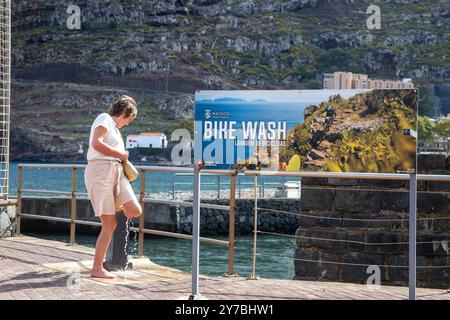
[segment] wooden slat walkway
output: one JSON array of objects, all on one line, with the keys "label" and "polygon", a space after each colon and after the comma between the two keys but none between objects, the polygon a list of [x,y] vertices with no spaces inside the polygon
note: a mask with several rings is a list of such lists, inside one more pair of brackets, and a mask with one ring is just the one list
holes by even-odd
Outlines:
[{"label": "wooden slat walkway", "polygon": [[[92,264],[94,249],[81,246],[67,246],[63,243],[24,236],[0,239],[0,300],[20,299],[83,300],[99,299],[116,300],[175,300],[187,299],[191,291],[191,275],[178,270],[157,265],[146,259],[134,259],[135,271],[129,272],[117,272],[118,279],[110,280],[94,280],[89,277],[89,269]],[[364,285],[356,284],[307,281],[264,279],[250,280],[240,277],[233,278],[201,276],[199,286],[202,298],[213,300],[241,300],[308,299],[332,299],[359,300],[376,299],[391,300],[408,299],[408,287],[383,286],[376,290]],[[450,299],[450,294],[447,290],[418,288],[417,299]]]}]

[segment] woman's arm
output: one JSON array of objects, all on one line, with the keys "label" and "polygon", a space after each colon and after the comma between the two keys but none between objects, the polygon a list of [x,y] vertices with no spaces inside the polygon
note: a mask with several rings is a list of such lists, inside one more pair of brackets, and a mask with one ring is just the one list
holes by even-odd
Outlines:
[{"label": "woman's arm", "polygon": [[108,145],[104,142],[104,137],[107,132],[106,128],[102,126],[99,126],[95,128],[92,143],[92,147],[99,152],[108,156],[111,156],[119,159],[123,161],[124,161],[128,160],[128,154],[127,152],[123,152],[115,148],[113,148]]}]

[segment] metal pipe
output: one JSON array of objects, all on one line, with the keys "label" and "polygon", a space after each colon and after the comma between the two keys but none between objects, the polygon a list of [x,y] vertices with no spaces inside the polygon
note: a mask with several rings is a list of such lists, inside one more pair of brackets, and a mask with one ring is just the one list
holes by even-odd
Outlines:
[{"label": "metal pipe", "polygon": [[175,173],[172,177],[172,199],[175,199],[175,178],[176,174]]},{"label": "metal pipe", "polygon": [[[256,170],[247,170],[243,173],[246,175],[282,176],[291,177],[315,177],[346,178],[373,179],[390,180],[409,180],[409,174],[383,173],[364,173],[342,172],[296,172]],[[87,166],[84,164],[18,164],[17,167],[28,168],[66,169],[76,168],[79,169],[83,169]],[[136,168],[156,172],[168,172],[193,173],[193,167],[186,167],[142,166],[137,165]],[[450,181],[450,175],[434,175],[420,174],[416,175],[417,181]],[[231,170],[206,169],[202,170],[202,174],[212,174],[231,175],[233,171]]]},{"label": "metal pipe", "polygon": [[193,173],[193,171],[194,171],[192,167],[175,167],[169,166],[165,167],[161,166],[153,166],[141,165],[137,165],[136,168],[151,172],[167,172],[186,173]]},{"label": "metal pipe", "polygon": [[297,172],[275,171],[263,171],[251,170],[247,170],[244,172],[246,175],[269,176],[273,176],[296,177],[308,177],[331,178],[354,178],[365,179],[379,179],[402,180],[409,180],[409,174],[401,174],[379,173],[364,173],[342,172]]},{"label": "metal pipe", "polygon": [[217,175],[217,197],[219,200],[220,196],[220,175]]},{"label": "metal pipe", "polygon": [[416,180],[419,181],[450,181],[450,175],[431,175],[425,174],[427,175],[416,175]]},{"label": "metal pipe", "polygon": [[259,189],[259,198],[262,198],[262,176],[259,176],[258,191]]},{"label": "metal pipe", "polygon": [[[146,171],[159,172],[172,172],[189,173],[193,173],[193,167],[186,167],[154,166],[140,165],[136,165],[135,167]],[[86,164],[17,164],[24,168],[32,168],[55,169],[73,169],[71,168],[84,169],[86,166]],[[227,171],[226,169],[222,171]]]},{"label": "metal pipe", "polygon": [[82,220],[75,220],[76,224],[92,226],[100,227],[103,225],[99,222],[97,222]]},{"label": "metal pipe", "polygon": [[230,189],[229,224],[229,259],[228,274],[229,276],[234,275],[234,250],[235,228],[235,194],[236,174],[232,174],[230,178]]},{"label": "metal pipe", "polygon": [[86,164],[18,164],[18,166],[20,166],[24,168],[32,168],[51,169],[73,169],[71,168],[84,169],[86,166]]},{"label": "metal pipe", "polygon": [[257,235],[257,220],[258,205],[257,184],[257,177],[255,174],[254,179],[254,213],[253,222],[254,226],[253,235],[253,257],[252,274],[250,279],[257,279],[256,276],[256,255]]},{"label": "metal pipe", "polygon": [[88,193],[76,192],[75,194],[78,196],[88,196]]},{"label": "metal pipe", "polygon": [[417,189],[416,174],[411,172],[410,177],[410,182],[409,221],[409,300],[416,300],[416,217],[416,201]]},{"label": "metal pipe", "polygon": [[144,169],[140,169],[140,204],[142,209],[142,213],[139,217],[139,226],[138,247],[138,257],[143,257],[144,253],[144,232],[143,232],[145,220],[144,221],[145,203],[144,199],[145,195],[145,189],[146,185],[145,176],[146,171]]},{"label": "metal pipe", "polygon": [[[190,207],[194,206],[192,202],[173,200],[156,199],[148,198],[144,198],[144,201],[148,203],[156,203],[174,205],[178,205],[183,206]],[[205,203],[200,203],[200,207],[203,208],[215,209],[220,210],[228,211],[230,210],[230,206],[222,205],[209,204]]]},{"label": "metal pipe", "polygon": [[211,175],[232,175],[234,172],[234,170],[229,170],[211,169],[202,169],[202,175],[206,174],[206,175],[210,174]]},{"label": "metal pipe", "polygon": [[33,219],[44,220],[69,223],[71,222],[71,219],[69,218],[64,218],[48,216],[44,216],[32,214],[27,214],[23,213],[20,215],[24,218],[29,218]]},{"label": "metal pipe", "polygon": [[265,177],[263,176],[261,176],[261,180],[262,194],[262,198],[266,197],[265,196]]},{"label": "metal pipe", "polygon": [[[137,165],[136,168],[141,169],[143,169],[147,171],[156,172],[167,172],[188,173],[194,173],[194,168],[192,167],[171,167],[153,166]],[[208,169],[202,169],[202,174],[211,174],[230,175],[235,171],[231,170],[209,169]]]},{"label": "metal pipe", "polygon": [[[144,234],[150,234],[163,236],[182,239],[188,240],[192,240],[192,236],[190,235],[181,234],[163,231],[157,230],[147,229],[143,229]],[[40,220],[54,221],[56,222],[71,223],[72,220],[69,218],[63,218],[37,215],[33,214],[21,214],[24,218]],[[229,241],[200,237],[200,242],[211,244],[225,246],[229,246]],[[101,227],[101,223],[92,221],[80,220],[75,220],[75,224],[84,225],[97,227]],[[138,232],[140,228],[133,227],[129,230]]]},{"label": "metal pipe", "polygon": [[192,225],[192,285],[192,292],[190,298],[193,300],[199,293],[199,244],[200,222],[200,190],[201,176],[200,174],[201,168],[199,163],[196,163],[194,169],[194,177],[193,200]]},{"label": "metal pipe", "polygon": [[42,193],[55,194],[66,195],[71,196],[72,194],[72,192],[56,191],[48,190],[30,189],[22,189],[22,192],[38,193]]},{"label": "metal pipe", "polygon": [[[190,235],[175,233],[157,230],[147,229],[143,229],[144,234],[149,234],[163,236],[188,240],[192,240],[193,237]],[[204,243],[215,244],[213,245],[229,246],[229,241],[220,240],[200,237],[199,240]],[[129,229],[132,231],[137,231],[140,229],[133,227]]]},{"label": "metal pipe", "polygon": [[75,231],[76,223],[75,225],[76,215],[76,200],[77,202],[76,193],[76,186],[77,170],[76,168],[72,168],[72,185],[71,206],[71,213],[70,234],[70,238],[69,245],[75,245]]},{"label": "metal pipe", "polygon": [[241,179],[242,179],[240,175],[238,178],[239,192],[239,198],[241,198]]},{"label": "metal pipe", "polygon": [[16,224],[16,231],[15,235],[20,237],[21,233],[21,227],[22,207],[22,194],[23,174],[23,168],[20,166],[18,166],[18,182],[17,199],[17,203]]}]

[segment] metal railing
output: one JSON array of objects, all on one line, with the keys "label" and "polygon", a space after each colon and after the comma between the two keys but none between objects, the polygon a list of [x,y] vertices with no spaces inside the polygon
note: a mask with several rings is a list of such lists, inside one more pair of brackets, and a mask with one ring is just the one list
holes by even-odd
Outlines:
[{"label": "metal railing", "polygon": [[[416,175],[415,173],[403,174],[357,173],[329,172],[296,172],[274,171],[251,171],[249,170],[244,173],[250,176],[254,176],[254,192],[253,241],[252,264],[252,275],[247,279],[258,279],[256,272],[257,238],[257,233],[265,233],[275,235],[286,236],[286,235],[270,232],[264,232],[258,231],[258,210],[267,211],[267,209],[258,207],[258,194],[257,189],[262,187],[257,185],[257,176],[264,176],[306,177],[323,178],[365,179],[382,180],[409,180],[410,184],[409,217],[409,226],[408,230],[409,236],[409,241],[405,244],[409,244],[409,262],[408,266],[393,266],[396,267],[404,267],[409,269],[409,297],[412,301],[416,299],[416,268],[428,268],[428,266],[416,266],[416,243],[430,243],[428,242],[416,242],[416,226],[417,222],[416,209],[417,181],[433,181],[446,182],[450,181],[450,175],[426,175],[422,174]],[[345,265],[352,265],[367,266],[362,264],[348,263],[342,263],[300,259],[293,257],[278,257],[281,258],[286,258],[311,262],[331,263]],[[397,242],[391,243],[369,243],[369,245],[385,245],[400,244]],[[276,211],[300,215],[302,214],[270,209],[268,211]],[[446,266],[434,266],[431,268],[450,268],[450,265]],[[450,217],[428,218],[423,219],[450,219]],[[380,219],[347,219],[350,220],[375,220],[380,221]],[[336,241],[336,239],[330,239],[314,238],[319,240]],[[322,219],[327,217],[320,216],[316,218]],[[359,189],[358,190],[363,191],[366,189]],[[345,220],[345,218],[335,218]],[[296,235],[291,237],[297,238]],[[382,266],[385,267],[393,267],[391,266]]]},{"label": "metal railing", "polygon": [[[75,245],[76,231],[76,225],[86,225],[90,226],[101,227],[101,223],[77,219],[77,200],[80,195],[87,196],[87,194],[77,192],[77,171],[85,169],[86,165],[64,164],[18,164],[17,214],[16,235],[20,235],[21,231],[21,220],[24,218],[61,222],[70,224],[70,236],[69,245]],[[192,235],[183,234],[152,229],[148,229],[144,228],[145,219],[144,215],[146,203],[156,203],[174,205],[189,207],[193,205],[191,202],[173,200],[149,198],[145,196],[146,184],[146,173],[151,172],[158,172],[189,173],[193,172],[193,168],[179,167],[137,166],[136,167],[140,172],[140,189],[139,198],[143,213],[139,218],[139,227],[130,227],[130,230],[138,233],[138,257],[144,256],[144,234],[149,234],[177,238],[181,239],[192,240]],[[53,217],[22,212],[22,197],[24,192],[57,194],[59,195],[70,196],[71,201],[70,218]],[[23,171],[25,168],[54,169],[70,169],[72,172],[72,192],[50,190],[28,189],[23,189]],[[229,211],[229,241],[200,237],[201,242],[217,245],[228,246],[228,255],[229,257],[228,270],[224,275],[234,275],[234,252],[235,230],[235,192],[236,172],[228,170],[205,170],[204,174],[225,175],[230,175],[230,201],[228,206],[203,203],[199,204],[201,208],[208,208],[220,210]]]},{"label": "metal railing", "polygon": [[[258,185],[260,185],[259,190],[259,198],[265,198],[266,194],[266,186],[274,186],[282,189],[284,193],[286,190],[286,177],[284,177],[283,182],[266,182],[263,175],[261,176]],[[189,177],[193,180],[193,173],[175,173],[172,178],[172,192],[171,190],[172,199],[175,199],[177,193],[182,191],[176,191],[176,186],[183,185],[187,185],[192,186],[192,180],[189,182],[182,182],[176,181],[176,177]],[[204,176],[216,176],[216,182],[201,182],[201,186],[216,186],[215,191],[218,200],[221,196],[222,187],[223,183],[221,181],[221,175],[205,174],[201,174]],[[241,178],[247,176],[243,173],[238,173],[236,178],[237,188],[238,195],[237,198],[242,198],[242,193],[243,187],[248,186],[252,186],[246,189],[252,190],[254,186],[254,182],[243,182]]]},{"label": "metal railing", "polygon": [[0,1],[0,87],[0,168],[0,197],[4,200],[8,200],[9,170],[10,163],[9,156],[10,140],[11,96],[11,0]]},{"label": "metal railing", "polygon": [[[76,191],[76,172],[80,169],[84,169],[86,165],[61,165],[19,164],[18,187],[17,199],[18,203],[17,216],[17,234],[20,234],[20,224],[22,218],[40,219],[70,223],[70,244],[75,244],[75,224],[97,226],[102,226],[97,222],[85,221],[76,219],[76,202],[78,193]],[[254,177],[254,198],[252,272],[250,279],[256,279],[257,234],[262,232],[258,230],[258,210],[268,210],[258,207],[258,188],[262,189],[262,185],[257,183],[257,177],[272,176],[295,177],[332,178],[355,179],[392,180],[410,180],[410,186],[409,241],[409,277],[410,299],[415,299],[416,277],[416,224],[417,220],[416,215],[416,181],[450,181],[450,175],[434,175],[398,174],[324,172],[296,172],[274,171],[256,171],[246,170],[243,175]],[[70,219],[27,214],[22,212],[22,192],[32,192],[50,192],[71,196],[71,215]],[[72,193],[48,190],[23,189],[23,168],[72,169]],[[230,176],[230,206],[224,206],[200,203],[200,207],[206,207],[223,210],[229,210],[229,241],[199,237],[200,241],[208,243],[229,246],[229,262],[228,275],[234,275],[234,248],[235,226],[235,200],[237,171],[203,169],[200,174]],[[161,203],[185,206],[194,206],[191,202],[163,199],[145,198],[146,179],[145,174],[149,172],[169,172],[187,174],[194,174],[194,168],[146,166],[136,166],[140,171],[140,202],[144,212],[145,203]],[[144,228],[144,214],[139,217],[139,227],[129,229],[139,233],[138,246],[138,255],[143,257],[144,234],[150,234],[173,237],[184,239],[194,239],[191,235],[181,234]]]}]

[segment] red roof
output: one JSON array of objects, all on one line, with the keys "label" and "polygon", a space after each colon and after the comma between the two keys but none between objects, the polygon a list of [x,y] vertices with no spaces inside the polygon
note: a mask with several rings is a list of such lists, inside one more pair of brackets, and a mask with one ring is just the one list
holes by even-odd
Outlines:
[{"label": "red roof", "polygon": [[160,136],[164,133],[156,132],[142,132],[144,133],[136,134],[130,134],[129,137],[134,136]]}]

